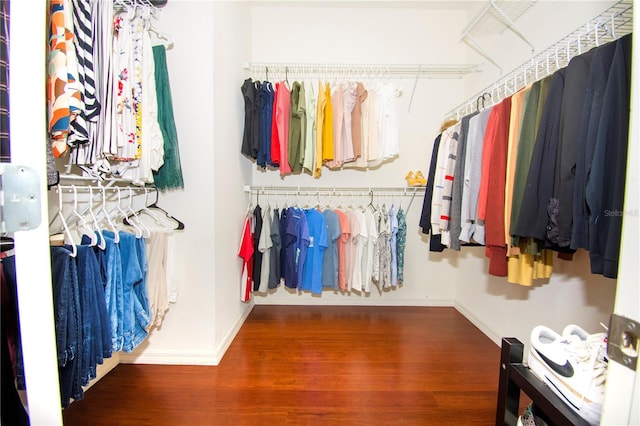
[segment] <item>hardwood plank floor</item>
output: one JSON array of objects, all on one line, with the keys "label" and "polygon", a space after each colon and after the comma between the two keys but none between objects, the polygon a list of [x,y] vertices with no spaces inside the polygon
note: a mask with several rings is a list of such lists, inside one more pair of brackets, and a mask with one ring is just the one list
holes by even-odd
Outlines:
[{"label": "hardwood plank floor", "polygon": [[219,365],[215,367],[191,366],[120,365],[87,391],[83,399],[72,403],[62,414],[66,426],[137,425],[489,425],[494,425],[499,371],[500,348],[453,308],[437,307],[275,306],[254,306],[254,308]]}]

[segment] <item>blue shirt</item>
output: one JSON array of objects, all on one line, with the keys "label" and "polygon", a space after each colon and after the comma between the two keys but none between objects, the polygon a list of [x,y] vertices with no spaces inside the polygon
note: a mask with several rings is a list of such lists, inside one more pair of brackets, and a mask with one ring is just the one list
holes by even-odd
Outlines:
[{"label": "blue shirt", "polygon": [[341,231],[337,214],[333,211],[328,209],[322,212],[327,230],[327,250],[323,258],[323,262],[322,283],[323,287],[338,289],[338,262],[337,241],[341,234]]},{"label": "blue shirt", "polygon": [[304,210],[309,231],[309,244],[301,282],[301,289],[306,290],[311,290],[312,294],[321,294],[322,290],[323,261],[324,253],[327,248],[327,231],[325,221],[323,214],[314,209]]}]

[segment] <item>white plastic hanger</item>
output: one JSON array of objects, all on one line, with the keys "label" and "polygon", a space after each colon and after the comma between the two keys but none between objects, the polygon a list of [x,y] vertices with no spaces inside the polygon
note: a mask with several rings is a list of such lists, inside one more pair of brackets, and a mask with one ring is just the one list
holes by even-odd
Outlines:
[{"label": "white plastic hanger", "polygon": [[115,224],[112,220],[109,213],[106,210],[106,189],[102,186],[100,186],[100,190],[102,193],[102,203],[100,211],[103,215],[109,227],[114,234],[114,242],[119,244],[120,239],[118,230]]},{"label": "white plastic hanger", "polygon": [[150,209],[148,207],[148,190],[145,186],[144,191],[144,204],[142,209],[139,213],[144,213],[148,215],[155,221],[157,225],[163,228],[166,233],[170,233],[174,231],[173,224],[171,225],[164,221]]},{"label": "white plastic hanger", "polygon": [[98,237],[88,224],[82,215],[78,212],[77,207],[77,189],[75,185],[72,185],[72,190],[74,195],[73,210],[73,214],[78,220],[77,225],[76,225],[81,235],[85,235],[91,238],[90,246],[95,246],[98,242]]},{"label": "white plastic hanger", "polygon": [[139,237],[136,238],[140,238],[143,236],[147,239],[150,235],[150,231],[146,226],[139,218],[137,214],[132,207],[132,201],[133,191],[131,187],[129,187],[129,203],[127,207],[127,211],[129,212],[128,216],[133,219],[133,221],[129,220],[130,223],[136,222],[140,227],[143,234]]},{"label": "white plastic hanger", "polygon": [[106,248],[106,242],[100,226],[96,216],[93,210],[93,191],[92,186],[89,186],[88,210],[93,221],[93,228],[95,232],[97,232],[98,237],[99,241],[97,243],[98,247],[103,250]]},{"label": "white plastic hanger", "polygon": [[67,239],[67,243],[71,246],[72,250],[70,257],[77,257],[77,247],[68,226],[63,214],[62,213],[62,189],[58,183],[57,187],[59,207],[58,212],[58,216],[60,219],[63,226],[63,229]]},{"label": "white plastic hanger", "polygon": [[[122,217],[123,222],[128,220],[127,213],[122,209],[121,204],[121,194],[120,187],[116,187],[118,201],[116,207],[113,209],[116,210]],[[131,221],[127,222],[134,228],[135,232],[136,238],[141,238],[143,234],[143,231],[139,228],[135,222]]]}]

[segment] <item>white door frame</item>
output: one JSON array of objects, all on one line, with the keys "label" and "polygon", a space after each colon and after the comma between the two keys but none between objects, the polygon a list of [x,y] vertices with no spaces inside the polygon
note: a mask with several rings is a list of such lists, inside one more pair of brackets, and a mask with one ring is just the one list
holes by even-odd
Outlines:
[{"label": "white door frame", "polygon": [[[614,310],[615,314],[640,322],[640,264],[638,256],[640,252],[640,44],[634,37],[632,49],[632,71],[630,125],[624,210],[620,260]],[[640,379],[636,368],[635,372],[619,363],[610,360],[608,367],[606,392],[601,421],[601,425],[640,425]],[[634,0],[634,30],[640,28],[640,11],[637,7],[640,1]],[[614,335],[609,339],[616,339]]]},{"label": "white door frame", "polygon": [[11,164],[26,166],[36,170],[40,184],[41,225],[33,230],[15,232],[14,237],[18,301],[21,339],[26,382],[29,419],[32,426],[44,425],[51,426],[62,425],[62,413],[59,389],[49,247],[48,210],[45,143],[47,143],[45,82],[46,76],[46,30],[47,0],[13,0],[10,4],[10,122]]}]

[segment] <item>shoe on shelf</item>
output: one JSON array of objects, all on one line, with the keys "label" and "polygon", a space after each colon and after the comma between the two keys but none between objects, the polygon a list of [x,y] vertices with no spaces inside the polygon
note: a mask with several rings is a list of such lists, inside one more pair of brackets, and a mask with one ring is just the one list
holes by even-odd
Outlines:
[{"label": "shoe on shelf", "polygon": [[608,338],[607,333],[603,332],[591,334],[577,324],[569,324],[563,329],[562,336],[565,337],[576,336],[588,345],[597,347],[603,360],[608,363],[607,348],[607,340]]},{"label": "shoe on shelf", "polygon": [[516,425],[519,426],[549,426],[550,422],[539,411],[535,405],[532,403],[526,407],[518,418]]},{"label": "shoe on shelf", "polygon": [[417,171],[415,177],[414,185],[412,186],[426,186],[427,181],[426,180],[426,179],[421,171]]},{"label": "shoe on shelf", "polygon": [[415,182],[415,176],[412,170],[411,172],[411,169],[405,177],[409,186],[414,186]]},{"label": "shoe on shelf", "polygon": [[600,420],[606,379],[607,363],[602,359],[599,345],[593,345],[574,334],[563,336],[546,326],[540,325],[532,329],[530,345],[528,353],[528,365],[532,372],[538,376],[556,394],[581,417],[591,424],[598,425]]}]

